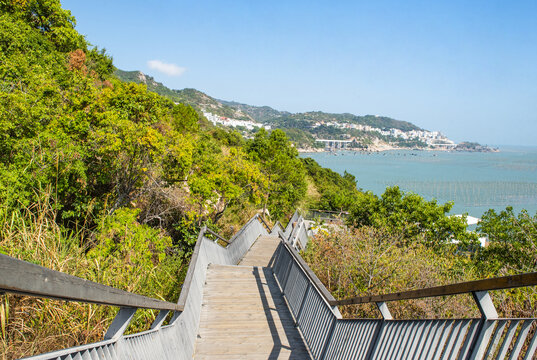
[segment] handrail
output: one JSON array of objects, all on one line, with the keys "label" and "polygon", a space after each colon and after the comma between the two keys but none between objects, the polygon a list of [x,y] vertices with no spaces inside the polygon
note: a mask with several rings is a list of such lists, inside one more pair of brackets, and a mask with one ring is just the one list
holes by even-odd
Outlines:
[{"label": "handrail", "polygon": [[183,307],[176,304],[132,293],[70,275],[11,257],[0,253],[0,292],[7,292],[36,297],[42,297],[68,301],[73,301],[112,306],[152,309],[174,311],[182,311]]},{"label": "handrail", "polygon": [[291,227],[292,225],[292,223],[296,221],[300,218],[300,214],[297,208],[289,220],[285,228],[285,230],[286,232],[290,225]]},{"label": "handrail", "polygon": [[283,246],[287,249],[297,264],[301,267],[305,274],[315,287],[328,303],[329,305],[333,306],[333,303],[337,301],[333,296],[326,288],[307,264],[297,252],[290,244],[285,241],[282,241]]},{"label": "handrail", "polygon": [[498,290],[521,287],[532,286],[537,286],[537,272],[523,274],[492,278],[433,287],[415,290],[378,295],[356,297],[335,301],[330,305],[345,305],[392,301],[413,299],[430,297],[454,295],[482,291]]},{"label": "handrail", "polygon": [[271,228],[270,227],[265,220],[263,216],[258,216],[258,218],[263,225],[264,225],[266,229],[269,233],[271,232]]},{"label": "handrail", "polygon": [[212,230],[208,228],[206,228],[205,231],[211,234],[219,239],[223,241],[227,244],[229,245],[231,242],[220,235]]}]

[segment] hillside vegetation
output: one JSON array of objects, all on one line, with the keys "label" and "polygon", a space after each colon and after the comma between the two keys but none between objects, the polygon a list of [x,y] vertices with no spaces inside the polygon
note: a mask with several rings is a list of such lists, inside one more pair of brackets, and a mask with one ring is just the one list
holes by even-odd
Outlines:
[{"label": "hillside vegetation", "polygon": [[[121,81],[115,75],[112,60],[104,51],[91,47],[75,29],[75,19],[56,0],[30,1],[0,1],[0,252],[18,258],[118,288],[169,301],[176,301],[199,228],[205,223],[228,237],[259,209],[268,208],[273,220],[284,219],[304,200],[307,184],[305,167],[282,131],[260,132],[251,140],[245,140],[239,133],[212,126],[192,107],[147,90],[159,86],[149,79],[143,84]],[[101,339],[116,311],[112,308],[0,294],[0,353],[6,358],[16,358]],[[152,322],[153,311],[138,311],[129,331],[140,330]],[[191,91],[183,91],[178,98],[190,96]]]},{"label": "hillside vegetation", "polygon": [[[447,216],[452,204],[438,204],[434,201],[427,201],[417,194],[401,192],[398,187],[387,188],[382,196],[348,190],[333,198],[341,204],[352,198],[348,205],[351,209],[347,222],[348,227],[333,227],[321,226],[316,236],[312,239],[303,255],[306,261],[335,297],[342,299],[356,296],[377,295],[449,284],[471,280],[533,272],[537,272],[537,214],[533,216],[524,211],[516,215],[510,207],[500,213],[490,209],[483,215],[476,232],[467,232],[464,218]],[[470,295],[455,296],[390,302],[389,307],[395,318],[404,319],[480,317]],[[537,287],[530,287],[492,292],[492,298],[501,317],[535,317],[537,313]],[[342,307],[341,312],[348,317],[379,317],[374,305]],[[489,242],[486,247],[481,247],[476,241],[478,236],[486,236]]]},{"label": "hillside vegetation", "polygon": [[199,112],[207,111],[220,116],[242,120],[254,120],[251,117],[240,109],[236,109],[225,104],[221,101],[215,99],[200,91],[191,88],[187,88],[180,90],[173,90],[154,80],[154,78],[139,71],[124,71],[117,68],[114,73],[119,79],[125,82],[131,82],[146,85],[148,90],[164,96],[177,103],[182,103],[191,106]]}]

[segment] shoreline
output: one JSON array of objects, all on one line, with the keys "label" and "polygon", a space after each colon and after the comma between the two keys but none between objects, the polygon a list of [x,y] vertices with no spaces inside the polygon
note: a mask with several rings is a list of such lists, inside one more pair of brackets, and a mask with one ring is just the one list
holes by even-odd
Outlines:
[{"label": "shoreline", "polygon": [[411,151],[417,151],[460,152],[490,153],[499,153],[501,150],[491,148],[486,151],[482,150],[458,149],[427,148],[416,148],[400,147],[388,145],[384,145],[380,146],[371,146],[365,149],[361,148],[335,149],[331,150],[327,150],[324,148],[297,148],[297,151],[302,154],[303,153],[325,153],[348,152],[371,153],[376,153],[388,151],[400,151],[404,150]]}]

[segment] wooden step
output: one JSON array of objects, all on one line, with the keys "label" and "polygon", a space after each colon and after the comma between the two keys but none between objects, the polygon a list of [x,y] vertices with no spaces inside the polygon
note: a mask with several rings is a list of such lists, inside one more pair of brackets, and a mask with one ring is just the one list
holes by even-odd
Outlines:
[{"label": "wooden step", "polygon": [[[200,323],[194,358],[199,359],[311,359],[310,355],[295,324],[270,268],[259,266],[228,266],[209,264],[203,297]],[[248,256],[248,253],[241,264],[251,261],[261,261],[268,264],[270,257]],[[267,246],[275,239],[270,239],[256,248],[265,250],[272,249],[273,253],[277,245]]]}]

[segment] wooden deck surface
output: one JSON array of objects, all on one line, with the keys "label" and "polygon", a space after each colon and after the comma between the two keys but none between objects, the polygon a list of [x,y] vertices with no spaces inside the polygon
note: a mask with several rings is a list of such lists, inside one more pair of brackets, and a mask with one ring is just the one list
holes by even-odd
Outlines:
[{"label": "wooden deck surface", "polygon": [[262,266],[266,267],[271,265],[271,261],[276,250],[281,240],[276,236],[260,236],[245,255],[238,265],[258,266]]},{"label": "wooden deck surface", "polygon": [[200,323],[194,358],[199,359],[310,359],[309,353],[296,327],[270,268],[266,266],[270,261],[279,241],[277,238],[260,237],[238,266],[209,265],[204,290]]}]

